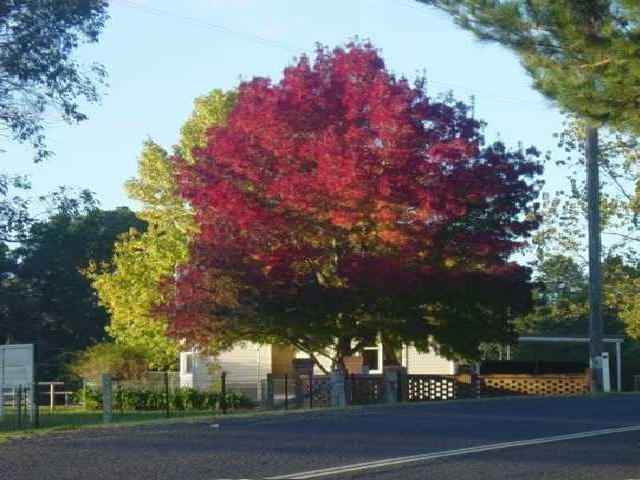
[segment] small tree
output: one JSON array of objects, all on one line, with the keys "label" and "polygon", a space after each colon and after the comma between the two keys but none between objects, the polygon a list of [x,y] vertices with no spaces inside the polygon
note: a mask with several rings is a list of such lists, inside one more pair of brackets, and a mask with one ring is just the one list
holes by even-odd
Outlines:
[{"label": "small tree", "polygon": [[77,356],[70,369],[72,373],[80,378],[99,383],[101,378],[102,374],[109,373],[118,378],[127,379],[138,379],[148,368],[148,362],[143,353],[135,349],[128,346],[109,343],[99,343],[89,348]]},{"label": "small tree", "polygon": [[[108,263],[93,266],[89,273],[102,305],[109,311],[110,319],[107,331],[116,342],[145,352],[151,367],[165,369],[175,364],[177,358],[178,342],[166,335],[168,320],[167,316],[154,316],[154,310],[166,299],[158,289],[163,279],[174,274],[176,265],[187,261],[189,240],[197,230],[190,211],[176,191],[175,169],[168,153],[157,144],[150,140],[145,142],[138,163],[138,175],[126,183],[127,196],[143,205],[136,215],[147,223],[146,231],[132,230],[119,238],[115,245],[113,258]],[[195,99],[193,112],[181,128],[179,144],[175,147],[176,151],[182,152],[188,162],[191,148],[202,146],[205,141],[205,131],[211,126],[224,124],[227,112],[235,100],[235,93],[216,90]]]}]

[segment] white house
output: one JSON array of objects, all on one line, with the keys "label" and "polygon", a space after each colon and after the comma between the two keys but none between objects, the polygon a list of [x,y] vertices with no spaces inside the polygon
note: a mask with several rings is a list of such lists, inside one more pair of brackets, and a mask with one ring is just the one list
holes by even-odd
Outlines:
[{"label": "white house", "polygon": [[[202,355],[195,350],[180,352],[180,386],[201,389],[206,389],[219,380],[221,371],[227,372],[227,381],[234,389],[243,391],[253,398],[261,399],[267,374],[271,373],[276,378],[284,378],[285,374],[291,375],[293,371],[293,359],[309,357],[305,353],[296,351],[293,347],[282,345],[241,342],[231,349],[213,356]],[[425,353],[419,352],[412,346],[406,346],[402,349],[401,362],[402,366],[406,367],[409,374],[453,375],[457,373],[457,362],[442,357],[433,350]],[[372,374],[382,373],[383,361],[383,345],[379,342],[376,346],[364,347],[362,354],[364,363]],[[331,366],[329,359],[321,355],[320,361],[325,369],[329,370]],[[322,370],[316,366],[315,373],[322,374]]]}]

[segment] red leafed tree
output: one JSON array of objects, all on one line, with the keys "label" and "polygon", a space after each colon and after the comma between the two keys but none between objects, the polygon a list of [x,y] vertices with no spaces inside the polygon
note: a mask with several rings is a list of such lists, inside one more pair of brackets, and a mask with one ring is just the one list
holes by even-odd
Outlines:
[{"label": "red leafed tree", "polygon": [[380,335],[391,348],[407,342],[424,349],[434,340],[447,352],[474,356],[480,342],[506,340],[511,335],[508,319],[530,308],[529,271],[508,260],[538,223],[531,206],[538,192],[535,177],[541,170],[533,152],[508,152],[501,144],[483,147],[479,122],[470,117],[467,106],[451,101],[438,102],[427,98],[423,80],[414,85],[388,72],[378,52],[370,44],[351,44],[331,51],[319,48],[313,63],[307,56],[285,69],[282,80],[276,84],[266,78],[255,78],[239,85],[237,101],[224,126],[210,128],[206,147],[194,151],[195,164],[178,161],[178,190],[192,207],[200,232],[191,245],[189,265],[182,265],[172,288],[176,296],[166,307],[173,315],[173,334],[204,344],[229,345],[238,340],[283,342],[312,353],[333,345],[337,362]]}]

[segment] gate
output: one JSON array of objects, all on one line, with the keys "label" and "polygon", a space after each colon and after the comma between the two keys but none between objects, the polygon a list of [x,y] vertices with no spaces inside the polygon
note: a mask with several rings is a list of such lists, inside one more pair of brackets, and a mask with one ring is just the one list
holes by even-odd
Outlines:
[{"label": "gate", "polygon": [[383,375],[350,374],[345,383],[347,404],[354,405],[380,403],[384,401],[385,386]]}]

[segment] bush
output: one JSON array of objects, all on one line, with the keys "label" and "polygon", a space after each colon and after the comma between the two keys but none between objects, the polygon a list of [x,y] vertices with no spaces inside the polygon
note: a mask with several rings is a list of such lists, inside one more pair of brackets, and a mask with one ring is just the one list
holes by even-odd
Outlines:
[{"label": "bush", "polygon": [[[121,409],[131,411],[164,410],[166,406],[165,393],[151,390],[137,390],[133,391],[114,388],[113,395],[113,407],[115,411]],[[219,392],[201,391],[189,388],[170,391],[170,409],[176,411],[203,410],[214,410],[220,408],[221,395]],[[227,405],[229,409],[251,408],[255,406],[252,400],[244,394],[231,392],[226,394]],[[98,410],[102,408],[102,393],[94,390],[86,389],[86,408],[90,410]],[[81,399],[83,394],[80,390],[76,395]]]},{"label": "bush", "polygon": [[89,389],[84,389],[80,388],[73,393],[72,399],[74,404],[85,404],[85,408],[88,410],[102,410],[102,394],[101,392]]},{"label": "bush", "polygon": [[129,346],[111,343],[101,343],[95,345],[80,353],[71,366],[71,371],[77,376],[91,381],[97,383],[101,381],[102,374],[109,373],[118,378],[133,379],[138,378],[147,371],[148,362],[144,355],[139,351]]}]

